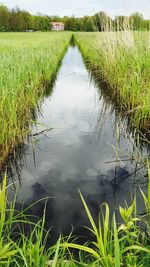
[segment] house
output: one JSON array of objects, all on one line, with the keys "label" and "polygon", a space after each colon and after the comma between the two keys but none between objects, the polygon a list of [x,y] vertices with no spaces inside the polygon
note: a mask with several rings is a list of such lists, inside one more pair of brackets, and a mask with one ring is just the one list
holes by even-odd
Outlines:
[{"label": "house", "polygon": [[56,31],[64,31],[65,29],[64,23],[60,22],[52,22],[52,24],[51,22],[52,26],[51,30]]}]

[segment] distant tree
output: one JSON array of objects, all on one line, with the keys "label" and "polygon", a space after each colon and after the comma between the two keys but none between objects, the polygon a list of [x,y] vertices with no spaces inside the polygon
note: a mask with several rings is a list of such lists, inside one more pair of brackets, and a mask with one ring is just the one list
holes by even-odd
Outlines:
[{"label": "distant tree", "polygon": [[135,30],[141,29],[143,21],[144,20],[142,14],[138,13],[135,13],[131,15],[130,18],[130,24],[132,29]]},{"label": "distant tree", "polygon": [[142,23],[142,29],[145,30],[150,30],[150,20],[143,20]]},{"label": "distant tree", "polygon": [[20,12],[19,8],[15,7],[17,8],[12,9],[10,17],[10,27],[11,31],[20,31],[21,29],[21,22],[19,18],[19,12]]},{"label": "distant tree", "polygon": [[80,18],[80,31],[84,31],[91,32],[95,31],[96,29],[93,18],[94,17],[86,16],[82,18]]},{"label": "distant tree", "polygon": [[32,16],[29,12],[25,11],[22,11],[18,8],[16,8],[12,10],[10,17],[10,29],[13,31],[25,31],[31,29],[32,29]]},{"label": "distant tree", "polygon": [[47,31],[50,30],[50,20],[48,16],[43,16],[39,17],[39,30],[43,31]]},{"label": "distant tree", "polygon": [[9,29],[9,28],[10,12],[7,7],[1,4],[0,7],[0,31],[8,31]]},{"label": "distant tree", "polygon": [[50,30],[51,26],[51,22],[49,17],[47,16],[34,16],[33,19],[33,30],[36,31],[46,31]]},{"label": "distant tree", "polygon": [[116,16],[114,22],[114,29],[118,31],[121,30],[129,30],[130,28],[130,18],[126,16]]},{"label": "distant tree", "polygon": [[56,16],[51,16],[51,22],[62,22],[62,18],[58,17],[60,16],[54,15]]},{"label": "distant tree", "polygon": [[65,26],[65,30],[74,31],[100,31],[123,30],[130,29],[139,30],[137,29],[150,30],[150,21],[144,20],[142,15],[138,13],[133,13],[130,17],[122,16],[117,16],[113,21],[105,12],[101,11],[92,16],[86,16],[79,18],[72,16],[71,17],[65,16],[62,18],[56,15],[51,17],[39,13],[36,15],[31,15],[28,11],[21,10],[17,7],[10,10],[4,5],[0,3],[0,31],[25,31],[29,30],[40,31],[47,31],[51,29],[51,22],[64,22]]},{"label": "distant tree", "polygon": [[112,19],[104,12],[102,11],[100,12],[96,14],[95,14],[94,18],[95,22],[95,25],[98,31],[108,31],[112,29]]},{"label": "distant tree", "polygon": [[25,11],[22,11],[17,7],[13,9],[12,10],[10,14],[10,30],[13,31],[26,31],[26,30],[31,28],[32,24],[31,21],[32,23],[32,17],[29,12]]},{"label": "distant tree", "polygon": [[25,31],[31,29],[32,29],[33,26],[32,21],[32,17],[30,13],[26,11],[21,11],[20,14],[21,27],[21,31]]},{"label": "distant tree", "polygon": [[69,30],[68,31],[72,30],[72,25],[73,27],[72,23],[73,25],[73,19],[71,17],[65,16],[63,19],[63,21],[65,25],[65,30]]},{"label": "distant tree", "polygon": [[62,20],[63,23],[64,21],[65,26],[65,30],[74,31],[79,31],[80,29],[80,21],[79,19],[74,17],[75,16],[67,17],[69,16],[65,16]]}]

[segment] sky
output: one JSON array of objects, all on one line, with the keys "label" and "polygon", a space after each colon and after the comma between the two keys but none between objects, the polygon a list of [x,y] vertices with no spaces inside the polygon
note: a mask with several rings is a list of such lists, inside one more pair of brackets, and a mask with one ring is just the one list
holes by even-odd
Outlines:
[{"label": "sky", "polygon": [[117,15],[129,15],[137,11],[138,12],[142,13],[145,18],[150,19],[150,0],[41,0],[6,0],[2,0],[3,4],[10,8],[17,6],[30,12],[35,15],[38,12],[49,15],[57,15],[62,16],[66,15],[70,16],[74,15],[77,16],[92,15],[97,12],[100,11],[104,11],[113,18]]}]

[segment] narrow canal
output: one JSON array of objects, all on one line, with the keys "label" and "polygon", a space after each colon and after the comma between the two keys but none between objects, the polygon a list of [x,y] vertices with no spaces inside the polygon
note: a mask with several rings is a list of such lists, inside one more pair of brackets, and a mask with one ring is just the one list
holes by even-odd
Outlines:
[{"label": "narrow canal", "polygon": [[[132,150],[133,140],[131,134],[122,133],[118,134],[118,126],[120,122],[113,107],[107,100],[101,90],[90,76],[85,66],[81,55],[77,47],[70,47],[67,52],[64,58],[53,89],[51,96],[45,97],[41,107],[41,112],[37,119],[38,123],[33,130],[33,137],[28,144],[28,148],[22,160],[22,165],[20,177],[20,182],[15,181],[15,186],[18,187],[17,206],[19,209],[23,204],[26,206],[40,199],[48,197],[47,204],[46,220],[49,227],[53,227],[52,232],[52,240],[58,237],[60,230],[65,234],[69,234],[73,226],[75,234],[86,235],[83,225],[88,225],[88,221],[80,199],[78,188],[81,191],[94,217],[97,217],[99,206],[102,202],[107,202],[110,206],[111,212],[120,205],[124,205],[125,200],[130,203],[131,195],[136,189],[136,181],[143,177],[142,171],[132,175],[137,167],[135,161],[130,159],[134,154]],[[31,208],[30,213],[42,217],[45,202],[44,199]],[[142,209],[141,198],[137,191],[139,209]],[[12,188],[9,193],[9,197],[13,197],[14,193]],[[45,131],[45,129],[50,129],[50,131]]]}]

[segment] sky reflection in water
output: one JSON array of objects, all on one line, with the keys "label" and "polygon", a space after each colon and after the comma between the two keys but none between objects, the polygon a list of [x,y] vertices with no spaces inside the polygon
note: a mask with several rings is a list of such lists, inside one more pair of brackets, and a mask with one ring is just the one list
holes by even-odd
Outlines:
[{"label": "sky reflection in water", "polygon": [[[21,185],[18,192],[17,205],[20,206],[23,202],[27,205],[41,198],[48,197],[52,197],[48,200],[47,209],[47,221],[50,226],[54,226],[57,233],[60,226],[64,233],[69,233],[73,224],[77,233],[84,234],[80,227],[88,223],[86,217],[79,195],[78,190],[79,188],[84,196],[94,215],[97,216],[99,204],[105,201],[109,204],[112,210],[119,205],[123,204],[125,200],[130,200],[133,189],[134,175],[124,180],[135,168],[135,163],[129,161],[125,161],[116,163],[105,163],[116,159],[115,153],[111,145],[117,147],[116,126],[116,122],[115,113],[110,106],[106,106],[104,97],[100,97],[100,92],[92,80],[91,82],[88,72],[85,67],[79,51],[76,47],[70,47],[64,59],[55,84],[52,95],[44,100],[41,108],[42,114],[37,120],[45,126],[39,125],[32,131],[39,132],[46,128],[54,128],[50,132],[37,137],[38,141],[35,147],[36,169],[34,163],[31,144],[26,155],[26,163],[22,169],[21,180]],[[127,140],[121,135],[119,147],[121,150],[120,156],[126,156],[126,152],[131,155],[130,147]],[[44,205],[44,201],[32,208],[32,213],[42,217]],[[139,208],[142,208],[140,195],[138,196],[139,202]],[[14,193],[10,192],[10,195]]]}]

